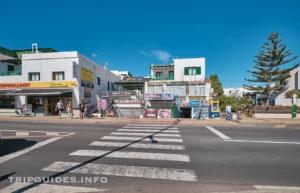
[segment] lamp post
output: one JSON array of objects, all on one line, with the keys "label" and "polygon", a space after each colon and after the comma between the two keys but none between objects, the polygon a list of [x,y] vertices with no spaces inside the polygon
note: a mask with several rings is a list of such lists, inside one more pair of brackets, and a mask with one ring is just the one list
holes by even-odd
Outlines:
[{"label": "lamp post", "polygon": [[292,118],[295,119],[296,119],[297,115],[297,101],[296,103],[297,99],[297,94],[293,94],[293,99],[292,114]]}]

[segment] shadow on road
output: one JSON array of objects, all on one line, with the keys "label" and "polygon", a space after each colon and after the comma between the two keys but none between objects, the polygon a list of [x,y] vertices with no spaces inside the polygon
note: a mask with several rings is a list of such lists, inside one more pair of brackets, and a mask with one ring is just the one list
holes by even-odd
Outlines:
[{"label": "shadow on road", "polygon": [[3,156],[25,149],[34,145],[38,142],[34,141],[29,141],[25,139],[2,139],[2,143],[0,145],[0,157]]},{"label": "shadow on road", "polygon": [[123,149],[131,145],[139,142],[143,140],[148,138],[150,139],[152,143],[157,143],[159,142],[153,139],[153,138],[155,135],[160,133],[174,126],[174,125],[167,127],[164,129],[159,130],[159,131],[149,135],[140,139],[127,144],[127,145],[122,146],[104,154],[88,160],[82,163],[72,167],[66,170],[57,173],[48,177],[45,177],[46,180],[42,180],[41,182],[35,183],[32,184],[22,188],[11,193],[21,193],[29,190],[39,185],[43,184],[49,180],[51,181],[52,179],[54,182],[54,179],[68,173],[81,167],[91,163],[107,156],[113,153]]},{"label": "shadow on road", "polygon": [[0,182],[7,180],[10,176],[14,175],[16,172],[14,172],[1,176],[0,177]]}]

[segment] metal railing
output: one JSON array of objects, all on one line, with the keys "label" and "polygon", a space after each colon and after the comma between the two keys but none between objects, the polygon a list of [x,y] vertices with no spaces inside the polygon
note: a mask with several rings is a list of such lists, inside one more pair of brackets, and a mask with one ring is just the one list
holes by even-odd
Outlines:
[{"label": "metal railing", "polygon": [[22,75],[22,72],[20,71],[2,71],[1,73],[0,71],[0,76],[18,76]]},{"label": "metal railing", "polygon": [[150,80],[174,80],[174,76],[160,76],[158,77],[152,76],[151,75]]}]

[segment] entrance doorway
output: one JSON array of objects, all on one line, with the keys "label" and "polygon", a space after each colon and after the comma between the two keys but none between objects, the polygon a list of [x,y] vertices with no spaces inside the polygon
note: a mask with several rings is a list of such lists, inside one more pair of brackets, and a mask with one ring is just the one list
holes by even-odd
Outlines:
[{"label": "entrance doorway", "polygon": [[191,118],[192,108],[190,107],[186,107],[188,108],[180,108],[180,118]]}]

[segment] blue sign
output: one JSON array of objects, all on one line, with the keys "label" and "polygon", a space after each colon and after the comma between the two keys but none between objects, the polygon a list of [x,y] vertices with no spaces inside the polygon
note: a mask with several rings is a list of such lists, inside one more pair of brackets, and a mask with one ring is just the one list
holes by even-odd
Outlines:
[{"label": "blue sign", "polygon": [[199,107],[201,104],[200,100],[190,100],[189,103],[190,106],[195,106]]}]

